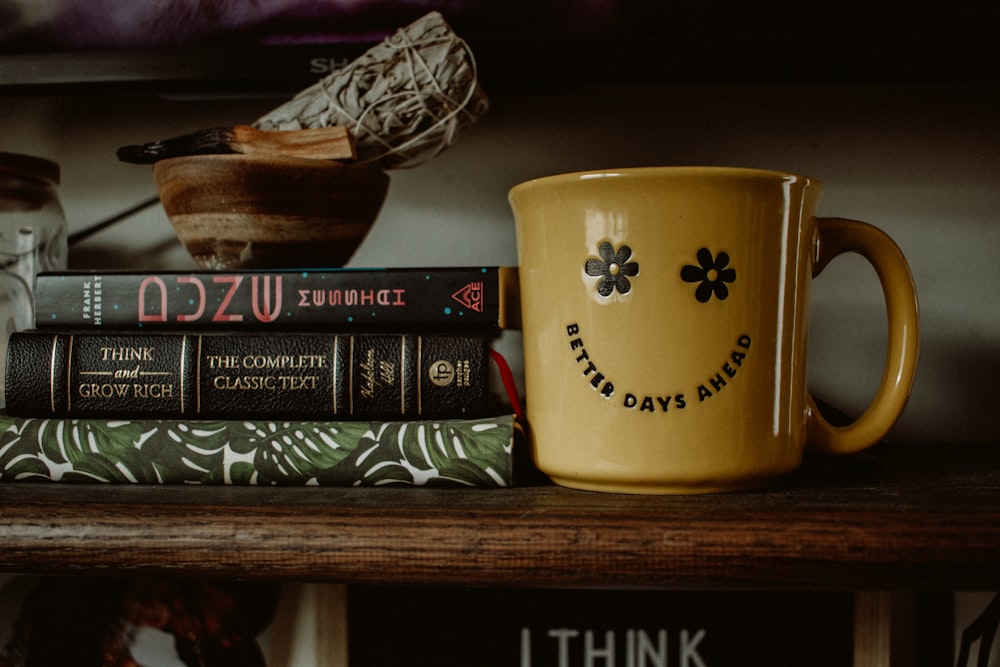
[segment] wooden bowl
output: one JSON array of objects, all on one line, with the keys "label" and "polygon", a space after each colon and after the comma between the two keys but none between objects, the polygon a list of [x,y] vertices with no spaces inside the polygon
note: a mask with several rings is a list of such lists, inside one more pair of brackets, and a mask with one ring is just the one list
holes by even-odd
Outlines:
[{"label": "wooden bowl", "polygon": [[171,158],[154,163],[153,171],[161,201],[179,239],[202,268],[224,270],[343,266],[348,261],[372,227],[388,191],[389,176],[377,167],[299,158],[250,157],[238,153]]}]

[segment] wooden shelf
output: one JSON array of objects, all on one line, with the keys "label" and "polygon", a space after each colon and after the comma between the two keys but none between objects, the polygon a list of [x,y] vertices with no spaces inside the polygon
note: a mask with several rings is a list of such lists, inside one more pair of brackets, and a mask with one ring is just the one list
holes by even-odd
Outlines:
[{"label": "wooden shelf", "polygon": [[579,492],[541,484],[508,490],[195,487],[158,487],[9,483],[0,486],[0,572],[133,576],[137,574],[270,580],[513,586],[720,589],[1000,590],[1000,460],[989,448],[915,448],[885,446],[875,453],[837,459],[812,460],[780,486],[760,492],[706,496],[654,497]]}]

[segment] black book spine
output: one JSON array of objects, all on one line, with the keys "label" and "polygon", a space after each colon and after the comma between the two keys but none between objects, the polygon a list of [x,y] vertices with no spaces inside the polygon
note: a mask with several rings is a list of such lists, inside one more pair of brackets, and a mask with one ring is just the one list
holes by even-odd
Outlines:
[{"label": "black book spine", "polygon": [[275,271],[193,272],[83,272],[41,273],[35,283],[36,328],[50,330],[100,329],[105,330],[286,330],[374,332],[414,331],[449,332],[491,331],[516,327],[518,289],[516,268],[507,267],[348,269],[312,269]]},{"label": "black book spine", "polygon": [[482,336],[394,334],[212,333],[50,332],[35,330],[13,333],[9,340],[6,374],[6,408],[9,415],[24,417],[112,417],[225,419],[240,418],[436,419],[482,416],[486,411],[490,338]]}]

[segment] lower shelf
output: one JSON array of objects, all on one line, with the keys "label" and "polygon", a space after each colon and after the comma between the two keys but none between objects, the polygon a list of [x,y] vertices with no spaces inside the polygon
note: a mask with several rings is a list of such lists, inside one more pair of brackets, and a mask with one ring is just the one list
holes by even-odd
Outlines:
[{"label": "lower shelf", "polygon": [[310,664],[328,667],[359,667],[404,664],[496,667],[598,664],[657,665],[720,665],[916,667],[952,664],[955,653],[955,618],[951,593],[871,592],[682,591],[384,586],[210,581],[196,579],[19,577],[0,587],[10,625],[0,625],[9,640],[0,650],[0,663],[75,664],[83,661],[126,664],[132,657],[143,664],[222,664],[281,667]]}]

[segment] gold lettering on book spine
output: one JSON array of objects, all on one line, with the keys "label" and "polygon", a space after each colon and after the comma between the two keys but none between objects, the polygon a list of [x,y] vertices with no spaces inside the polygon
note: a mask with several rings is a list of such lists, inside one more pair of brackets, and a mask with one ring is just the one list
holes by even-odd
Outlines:
[{"label": "gold lettering on book spine", "polygon": [[200,388],[201,368],[201,362],[202,354],[201,345],[202,339],[201,335],[196,336],[195,375],[195,414],[201,414],[201,406],[200,402],[201,396]]},{"label": "gold lettering on book spine", "polygon": [[185,404],[185,376],[186,352],[188,341],[188,335],[182,335],[181,340],[179,367],[179,409],[181,414],[184,414]]},{"label": "gold lettering on book spine", "polygon": [[354,338],[352,335],[349,340],[348,361],[348,406],[349,414],[353,415],[354,411]]},{"label": "gold lettering on book spine", "polygon": [[333,339],[332,351],[331,386],[331,399],[333,414],[337,416],[339,407],[338,404],[338,379],[340,370],[338,362],[338,353],[340,336],[335,335]]},{"label": "gold lettering on book spine", "polygon": [[406,370],[405,366],[406,350],[406,343],[407,339],[405,335],[400,337],[399,362],[399,371],[398,375],[399,379],[400,407],[400,415],[405,414],[406,408]]},{"label": "gold lettering on book spine", "polygon": [[422,347],[423,340],[423,336],[417,336],[416,367],[416,376],[415,381],[417,397],[417,414],[423,414],[422,397],[422,372],[423,366],[422,359],[423,351]]},{"label": "gold lettering on book spine", "polygon": [[[55,334],[52,338],[52,343],[50,353],[50,410],[54,415],[56,411],[56,398],[55,394],[56,388],[55,380],[56,374],[56,358],[59,336]],[[72,349],[72,336],[70,336],[70,342],[69,349],[67,353],[67,378],[71,361],[70,357]],[[69,404],[70,398],[69,384],[67,381],[67,394],[66,398],[68,410],[70,406]]]}]

